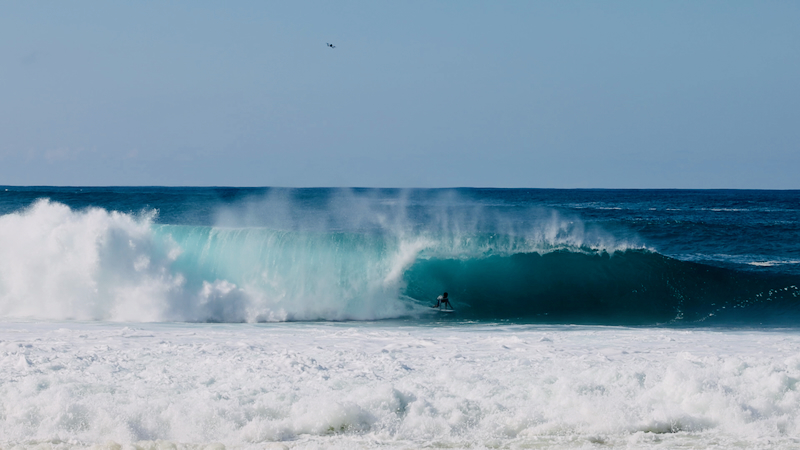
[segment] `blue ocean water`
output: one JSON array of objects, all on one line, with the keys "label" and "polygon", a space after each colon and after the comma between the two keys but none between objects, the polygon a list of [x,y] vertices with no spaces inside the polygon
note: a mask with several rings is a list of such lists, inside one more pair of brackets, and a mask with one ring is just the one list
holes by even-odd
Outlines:
[{"label": "blue ocean water", "polygon": [[[548,190],[464,189],[435,190],[220,188],[97,188],[1,187],[0,192],[0,448],[62,449],[465,448],[715,448],[792,449],[800,447],[800,369],[798,321],[800,317],[800,191]],[[443,314],[429,308],[447,290],[457,313]]]},{"label": "blue ocean water", "polygon": [[443,319],[427,308],[441,292],[448,291],[460,321],[506,321],[526,323],[681,326],[797,326],[800,311],[800,191],[674,190],[412,189],[162,188],[158,187],[7,187],[0,189],[0,316],[14,318],[146,321],[243,322],[392,319],[413,322]]}]

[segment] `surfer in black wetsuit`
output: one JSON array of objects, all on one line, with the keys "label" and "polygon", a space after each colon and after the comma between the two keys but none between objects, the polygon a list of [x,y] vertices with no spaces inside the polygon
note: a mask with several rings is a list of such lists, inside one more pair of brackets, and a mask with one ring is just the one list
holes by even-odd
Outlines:
[{"label": "surfer in black wetsuit", "polygon": [[440,306],[444,307],[445,306],[452,310],[452,306],[449,301],[447,292],[445,292],[437,298],[437,304],[433,307],[435,308],[439,308]]}]

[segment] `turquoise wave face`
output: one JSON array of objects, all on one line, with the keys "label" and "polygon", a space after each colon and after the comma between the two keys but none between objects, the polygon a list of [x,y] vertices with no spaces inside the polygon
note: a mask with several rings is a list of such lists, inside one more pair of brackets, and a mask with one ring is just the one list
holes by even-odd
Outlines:
[{"label": "turquoise wave face", "polygon": [[[436,296],[447,290],[460,318],[472,320],[507,319],[563,323],[711,325],[721,323],[756,323],[794,320],[799,281],[796,277],[745,272],[680,261],[646,250],[602,250],[495,235],[436,236],[431,234],[403,235],[275,231],[261,228],[231,229],[161,226],[157,232],[174,240],[182,250],[173,267],[187,276],[187,288],[199,290],[210,282],[220,280],[232,283],[250,295],[249,307],[261,312],[244,320],[318,320],[371,319],[410,316],[421,317]],[[198,320],[226,320],[218,307],[210,317]]]},{"label": "turquoise wave face", "polygon": [[197,317],[197,320],[223,321],[320,320],[375,319],[407,315],[414,309],[399,299],[405,244],[375,236],[368,236],[339,233],[294,232],[254,228],[231,229],[225,228],[173,226],[159,226],[154,229],[161,240],[173,242],[180,251],[171,268],[185,277],[185,288],[191,291],[207,291],[212,283],[227,283],[241,292],[240,306],[230,309],[232,301],[228,298],[221,299],[218,306],[208,311],[210,317]]}]

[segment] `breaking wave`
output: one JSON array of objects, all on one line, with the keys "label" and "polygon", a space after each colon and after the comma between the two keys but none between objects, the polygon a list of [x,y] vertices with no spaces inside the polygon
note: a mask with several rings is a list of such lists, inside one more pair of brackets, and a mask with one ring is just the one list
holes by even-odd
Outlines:
[{"label": "breaking wave", "polygon": [[317,320],[371,320],[407,317],[421,319],[433,317],[428,305],[441,291],[449,291],[461,318],[480,320],[513,319],[549,322],[627,324],[749,322],[797,317],[798,281],[792,277],[740,272],[667,258],[631,240],[619,240],[574,218],[563,217],[552,211],[537,211],[523,224],[474,212],[456,217],[445,214],[410,221],[404,208],[389,208],[390,214],[333,205],[334,214],[289,218],[290,210],[270,207],[270,220],[281,217],[280,225],[241,211],[220,211],[217,226],[157,224],[155,210],[132,214],[96,208],[77,210],[43,199],[25,210],[0,216],[0,317],[66,320],[245,322]]}]

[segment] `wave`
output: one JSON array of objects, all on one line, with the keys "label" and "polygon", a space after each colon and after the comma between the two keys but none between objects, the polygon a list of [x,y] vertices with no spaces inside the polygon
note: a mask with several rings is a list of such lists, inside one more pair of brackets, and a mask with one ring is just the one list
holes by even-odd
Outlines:
[{"label": "wave", "polygon": [[662,324],[682,325],[743,324],[770,324],[793,325],[800,317],[800,294],[798,277],[744,272],[681,261],[648,251],[630,250],[622,252],[591,254],[562,251],[489,257],[475,260],[433,259],[416,263],[406,275],[409,281],[408,295],[417,296],[457,286],[450,296],[464,304],[465,315],[469,318],[531,319],[539,322],[643,325]]},{"label": "wave", "polygon": [[433,318],[428,304],[441,292],[448,291],[463,320],[511,319],[550,322],[625,324],[750,322],[795,316],[798,279],[792,277],[740,272],[672,259],[583,225],[579,220],[545,211],[521,228],[505,218],[457,217],[426,218],[409,225],[398,217],[366,211],[303,220],[314,227],[264,225],[260,223],[230,224],[237,215],[226,211],[222,226],[155,224],[156,210],[132,214],[94,208],[79,210],[42,199],[23,211],[0,216],[0,317],[63,320],[247,322],[315,320],[372,320],[408,317],[424,320]]}]

